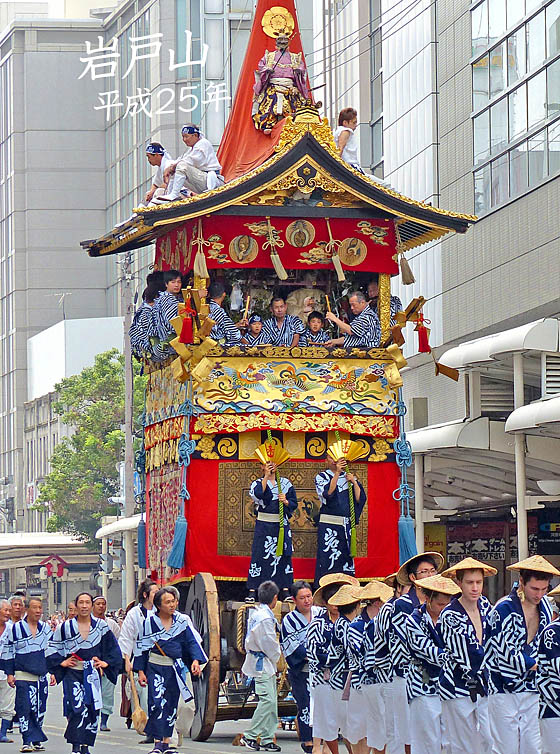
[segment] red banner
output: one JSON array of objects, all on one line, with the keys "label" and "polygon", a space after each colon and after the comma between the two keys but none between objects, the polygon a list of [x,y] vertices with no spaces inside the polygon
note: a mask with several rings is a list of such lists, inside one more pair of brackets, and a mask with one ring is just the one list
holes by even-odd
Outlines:
[{"label": "red banner", "polygon": [[[271,250],[276,250],[285,269],[333,269],[332,254],[335,248],[343,268],[358,271],[398,274],[398,267],[393,258],[397,247],[393,222],[385,219],[360,219],[338,218],[329,220],[330,230],[325,218],[300,219],[273,217],[270,228],[265,217],[214,215],[201,220],[201,236],[208,269],[272,268]],[[184,274],[192,269],[197,248],[194,240],[198,237],[198,220],[189,221],[156,241],[156,269],[178,269]],[[330,244],[331,237],[336,243]]]},{"label": "red banner", "polygon": [[[248,554],[241,556],[226,556],[218,554],[218,486],[219,464],[228,462],[196,459],[191,461],[189,469],[189,489],[191,498],[187,505],[188,530],[186,548],[186,567],[181,570],[179,577],[188,577],[200,572],[209,572],[218,578],[242,580],[246,578],[250,561]],[[392,495],[399,482],[399,469],[393,462],[367,463],[369,496],[367,505],[368,521],[368,533],[367,556],[356,558],[356,573],[361,579],[387,575],[398,567],[398,506]],[[315,560],[311,558],[298,558],[296,552],[293,561],[295,579],[314,580]],[[323,464],[317,463],[317,471],[321,468]]]}]

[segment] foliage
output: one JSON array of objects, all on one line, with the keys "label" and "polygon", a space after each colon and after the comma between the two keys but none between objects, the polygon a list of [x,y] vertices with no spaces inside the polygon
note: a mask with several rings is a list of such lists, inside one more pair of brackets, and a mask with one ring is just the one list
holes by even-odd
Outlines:
[{"label": "foliage", "polygon": [[[119,495],[120,488],[118,465],[124,458],[124,356],[114,349],[96,356],[94,366],[85,368],[80,374],[64,379],[54,387],[59,395],[54,408],[64,424],[68,425],[71,434],[57,445],[50,460],[51,470],[41,486],[37,506],[52,511],[47,527],[49,531],[65,531],[93,544],[102,516],[116,514],[116,506],[107,499]],[[139,366],[135,366],[134,401],[135,432],[140,432],[144,396],[145,378],[139,375]]]}]

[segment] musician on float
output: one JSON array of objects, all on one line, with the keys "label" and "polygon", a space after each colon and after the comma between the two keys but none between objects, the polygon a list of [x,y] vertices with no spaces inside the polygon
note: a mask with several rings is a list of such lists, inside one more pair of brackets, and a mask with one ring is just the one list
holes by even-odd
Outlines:
[{"label": "musician on float", "polygon": [[333,346],[340,345],[347,349],[356,348],[373,348],[379,346],[381,338],[381,328],[377,312],[369,306],[368,300],[362,291],[355,291],[349,294],[349,304],[354,317],[351,323],[345,322],[331,312],[327,312],[326,319],[336,324],[344,336],[328,341],[327,345]]},{"label": "musician on float", "polygon": [[273,296],[270,307],[273,315],[270,319],[265,320],[263,326],[264,342],[269,345],[276,346],[293,347],[298,346],[301,337],[305,331],[305,327],[302,321],[296,316],[287,314],[287,305],[285,296],[279,293]]}]

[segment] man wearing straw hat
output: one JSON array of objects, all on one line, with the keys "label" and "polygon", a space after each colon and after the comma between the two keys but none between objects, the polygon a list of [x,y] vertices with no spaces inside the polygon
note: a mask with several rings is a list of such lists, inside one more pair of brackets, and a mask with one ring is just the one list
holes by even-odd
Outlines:
[{"label": "man wearing straw hat", "polygon": [[317,584],[325,574],[339,572],[355,574],[354,560],[351,553],[351,526],[349,485],[352,485],[356,524],[358,523],[367,499],[365,491],[355,475],[348,470],[346,458],[334,459],[327,455],[328,468],[315,477],[316,490],[321,504],[319,515],[315,580]]},{"label": "man wearing straw hat", "polygon": [[353,749],[362,750],[357,745],[367,736],[366,717],[358,711],[363,702],[360,691],[361,680],[360,667],[360,658],[362,639],[360,632],[351,624],[359,612],[361,602],[362,590],[359,586],[344,585],[329,599],[328,604],[338,607],[339,615],[334,625],[327,658],[327,667],[330,671],[329,683],[334,692],[336,721],[344,738],[350,743]]},{"label": "man wearing straw hat", "polygon": [[489,685],[489,715],[494,754],[540,754],[541,749],[538,716],[538,695],[536,685],[537,658],[540,636],[552,618],[552,612],[546,596],[553,576],[560,576],[560,572],[542,556],[536,555],[509,566],[507,570],[519,572],[519,584],[504,598],[498,602],[488,617],[489,637],[485,652],[485,663],[490,672]]},{"label": "man wearing straw hat", "polygon": [[373,579],[362,589],[362,598],[366,603],[361,613],[354,621],[352,625],[363,634],[362,652],[361,683],[362,702],[353,713],[365,715],[366,725],[366,739],[367,747],[372,748],[374,754],[384,751],[386,743],[385,729],[382,723],[385,712],[375,661],[375,625],[381,606],[393,597],[393,590],[382,581]]},{"label": "man wearing straw hat", "polygon": [[313,754],[320,754],[322,750],[321,741],[325,742],[333,754],[338,754],[339,719],[337,713],[340,706],[337,702],[337,694],[331,687],[329,683],[330,672],[327,668],[328,651],[331,641],[334,624],[339,616],[338,607],[328,602],[345,583],[358,587],[359,583],[356,578],[348,574],[327,574],[320,579],[319,587],[313,597],[314,604],[326,608],[322,613],[313,618],[307,629],[306,638],[307,655],[309,666],[310,694],[311,698],[311,721],[313,733]]},{"label": "man wearing straw hat", "polygon": [[484,578],[496,574],[497,570],[469,557],[443,572],[442,576],[455,578],[461,590],[460,597],[454,598],[442,612],[440,618],[440,629],[446,652],[440,676],[440,694],[442,701],[443,718],[448,738],[450,754],[490,754],[492,750],[488,717],[488,693],[487,672],[483,669],[484,649],[488,635],[487,617],[492,607],[487,598],[482,595]]},{"label": "man wearing straw hat", "polygon": [[410,590],[395,601],[391,625],[394,674],[392,685],[392,702],[396,709],[402,710],[402,714],[395,732],[396,736],[395,744],[408,752],[411,739],[409,710],[406,683],[410,662],[410,655],[408,646],[406,625],[408,617],[421,604],[425,601],[425,595],[423,591],[415,588],[415,582],[420,579],[435,575],[442,569],[444,561],[442,555],[436,552],[426,552],[414,556],[401,565],[397,573],[397,581],[403,585],[411,584]]},{"label": "man wearing straw hat", "polygon": [[445,656],[444,644],[438,628],[438,623],[441,612],[449,603],[451,597],[461,591],[453,580],[438,575],[416,580],[416,588],[420,587],[426,597],[426,601],[412,612],[406,623],[411,660],[407,683],[407,690],[410,708],[411,752],[415,754],[432,754],[446,749],[446,739],[442,715],[442,706],[439,694],[439,675]]},{"label": "man wearing straw hat", "polygon": [[[541,634],[539,642],[539,650],[537,658],[536,683],[539,694],[539,713],[542,754],[556,754],[558,750],[558,743],[560,739],[560,622],[555,620],[547,626]],[[552,598],[560,596],[560,585],[548,593],[548,597]]]},{"label": "man wearing straw hat", "polygon": [[380,610],[375,623],[374,650],[374,662],[384,708],[384,724],[382,728],[386,744],[386,754],[401,754],[403,747],[399,740],[401,736],[398,732],[399,718],[393,702],[393,682],[394,678],[393,655],[394,639],[392,629],[392,620],[395,601],[410,589],[410,584],[406,585],[399,584],[396,572],[384,578],[384,583],[393,590],[393,596],[384,604]]}]

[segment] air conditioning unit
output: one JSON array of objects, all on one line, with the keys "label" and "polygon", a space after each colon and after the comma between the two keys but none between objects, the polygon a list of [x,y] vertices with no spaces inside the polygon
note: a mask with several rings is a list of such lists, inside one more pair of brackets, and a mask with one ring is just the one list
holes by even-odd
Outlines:
[{"label": "air conditioning unit", "polygon": [[496,418],[506,418],[514,410],[514,403],[513,382],[494,379],[481,374],[480,381],[480,405],[481,415]]},{"label": "air conditioning unit", "polygon": [[543,353],[541,361],[542,370],[541,374],[542,396],[544,398],[560,393],[560,353]]}]

